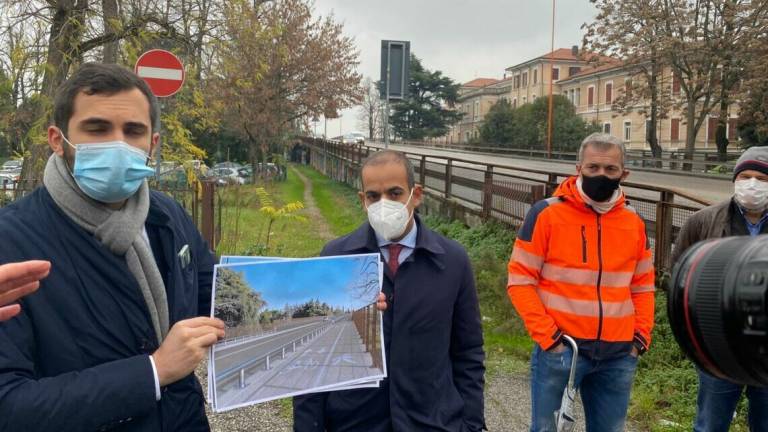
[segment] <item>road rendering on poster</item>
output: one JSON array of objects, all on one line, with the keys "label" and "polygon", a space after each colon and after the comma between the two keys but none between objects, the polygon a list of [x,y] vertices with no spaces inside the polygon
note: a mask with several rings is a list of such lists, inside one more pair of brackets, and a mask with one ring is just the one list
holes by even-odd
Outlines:
[{"label": "road rendering on poster", "polygon": [[382,268],[378,254],[301,259],[259,257],[222,257],[221,264],[216,266],[214,277],[212,315],[224,321],[227,326],[227,337],[212,348],[209,366],[209,395],[214,411],[219,412],[276,399],[308,393],[377,386],[386,375],[381,316],[375,305],[381,286]]}]

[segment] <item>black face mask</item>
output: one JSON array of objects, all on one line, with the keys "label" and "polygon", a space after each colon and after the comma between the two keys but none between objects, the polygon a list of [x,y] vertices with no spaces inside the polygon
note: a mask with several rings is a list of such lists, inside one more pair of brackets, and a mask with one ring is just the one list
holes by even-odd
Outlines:
[{"label": "black face mask", "polygon": [[582,188],[585,194],[591,199],[596,202],[603,202],[609,200],[619,185],[621,178],[612,179],[604,175],[590,176],[582,175]]}]

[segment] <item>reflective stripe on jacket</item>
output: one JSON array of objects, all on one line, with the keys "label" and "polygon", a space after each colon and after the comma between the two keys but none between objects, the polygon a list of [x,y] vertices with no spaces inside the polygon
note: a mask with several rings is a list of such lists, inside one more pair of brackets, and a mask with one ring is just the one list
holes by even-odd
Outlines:
[{"label": "reflective stripe on jacket", "polygon": [[650,344],[654,313],[654,267],[643,220],[625,201],[623,195],[609,212],[601,215],[590,208],[581,197],[576,186],[576,177],[571,177],[561,184],[553,197],[536,203],[529,211],[517,236],[509,265],[508,294],[534,340],[544,349],[552,347],[565,332],[579,341],[581,353],[593,358],[608,358],[629,352],[634,344],[642,351]]}]

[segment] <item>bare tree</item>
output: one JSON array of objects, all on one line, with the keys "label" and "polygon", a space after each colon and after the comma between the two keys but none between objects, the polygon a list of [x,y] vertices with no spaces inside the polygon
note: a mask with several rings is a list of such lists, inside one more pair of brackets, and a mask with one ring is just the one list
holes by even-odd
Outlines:
[{"label": "bare tree", "polygon": [[669,98],[664,98],[664,92],[668,87],[664,86],[663,76],[664,64],[658,48],[660,37],[659,31],[660,21],[658,0],[592,0],[599,12],[594,22],[584,26],[586,30],[583,43],[585,52],[594,52],[599,54],[591,59],[598,66],[606,61],[604,57],[620,59],[622,67],[628,72],[629,78],[612,103],[614,110],[624,114],[634,111],[647,115],[649,119],[648,133],[646,139],[655,158],[661,158],[661,148],[657,133],[659,121],[665,117],[670,107]]},{"label": "bare tree", "polygon": [[295,122],[306,117],[328,112],[330,106],[339,109],[352,106],[360,100],[360,76],[356,71],[358,63],[358,52],[351,39],[343,35],[342,26],[330,18],[313,18],[311,6],[307,0],[279,0],[254,6],[247,1],[237,0],[228,4],[224,28],[229,39],[221,46],[219,70],[218,94],[229,108],[225,114],[225,122],[248,143],[250,161],[255,166],[260,161],[265,161],[278,146],[287,139]]},{"label": "bare tree", "polygon": [[[724,160],[728,143],[725,134],[729,107],[733,101],[731,95],[742,78],[744,70],[743,63],[755,55],[753,41],[766,33],[768,4],[765,0],[590,0],[598,7],[599,13],[596,22],[587,26],[585,45],[603,53],[611,53],[624,61],[628,70],[636,75],[630,95],[619,97],[614,105],[620,111],[649,104],[651,130],[655,131],[658,119],[664,118],[668,110],[674,107],[684,112],[686,131],[686,159],[692,159],[697,137],[706,119],[713,114],[719,114],[718,151]],[[654,132],[648,138],[655,155],[661,154]],[[664,80],[661,73],[668,68],[672,71],[673,80]],[[676,94],[679,86],[680,96]]]},{"label": "bare tree", "polygon": [[675,78],[679,80],[682,98],[678,102],[678,106],[685,111],[686,125],[686,159],[692,159],[697,135],[709,115],[717,112],[723,99],[727,100],[738,81],[734,75],[738,69],[737,64],[751,55],[743,49],[752,46],[751,41],[766,31],[768,11],[768,4],[764,1],[738,0],[664,0],[660,3],[661,35],[659,47],[665,62],[671,66]]},{"label": "bare tree", "polygon": [[366,78],[363,83],[363,99],[358,114],[359,127],[368,131],[369,140],[373,140],[380,135],[382,126],[382,105],[379,92],[378,82],[373,82],[372,78]]}]

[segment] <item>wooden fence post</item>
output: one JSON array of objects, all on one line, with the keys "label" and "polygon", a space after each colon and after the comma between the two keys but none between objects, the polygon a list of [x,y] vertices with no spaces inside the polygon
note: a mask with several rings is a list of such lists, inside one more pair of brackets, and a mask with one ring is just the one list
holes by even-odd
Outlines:
[{"label": "wooden fence post", "polygon": [[426,188],[425,181],[426,183],[426,156],[422,155],[421,157],[420,164],[420,184],[424,187]]},{"label": "wooden fence post", "polygon": [[657,270],[666,269],[671,252],[672,244],[673,214],[673,210],[669,204],[673,204],[674,200],[674,193],[670,191],[661,191],[659,200],[656,204],[657,207],[656,212],[655,231],[654,236],[655,240],[654,265]]},{"label": "wooden fence post", "polygon": [[209,243],[209,247],[215,248],[214,208],[215,200],[215,183],[211,182],[202,182],[202,211],[201,232],[205,240]]},{"label": "wooden fence post", "polygon": [[452,159],[448,159],[445,170],[445,198],[447,199],[451,198],[452,180]]},{"label": "wooden fence post", "polygon": [[482,216],[485,220],[491,217],[493,206],[493,166],[487,166],[484,176],[483,194],[482,205]]}]

